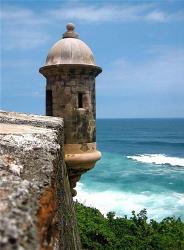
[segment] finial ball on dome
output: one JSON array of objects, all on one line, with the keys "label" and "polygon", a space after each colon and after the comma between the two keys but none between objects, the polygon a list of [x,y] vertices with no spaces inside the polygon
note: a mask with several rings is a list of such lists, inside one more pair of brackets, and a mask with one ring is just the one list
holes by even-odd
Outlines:
[{"label": "finial ball on dome", "polygon": [[79,38],[78,34],[74,31],[75,27],[75,25],[73,23],[69,23],[66,25],[67,31],[63,34],[63,38],[74,38],[78,39]]},{"label": "finial ball on dome", "polygon": [[75,29],[75,25],[72,23],[68,23],[66,26],[67,30],[69,31],[73,31]]}]

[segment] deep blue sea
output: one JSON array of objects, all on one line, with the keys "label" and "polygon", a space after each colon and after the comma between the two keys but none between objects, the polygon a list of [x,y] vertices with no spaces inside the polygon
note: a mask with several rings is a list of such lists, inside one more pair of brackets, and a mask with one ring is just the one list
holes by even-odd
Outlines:
[{"label": "deep blue sea", "polygon": [[115,211],[117,216],[131,215],[131,211],[134,210],[138,213],[142,209],[146,207],[149,219],[153,218],[159,221],[167,216],[172,216],[181,217],[184,221],[184,119],[99,119],[97,122],[97,142],[98,148],[102,153],[102,158],[96,165],[94,169],[83,175],[77,187],[78,193],[76,198],[84,204],[98,208],[104,215],[109,211]]}]

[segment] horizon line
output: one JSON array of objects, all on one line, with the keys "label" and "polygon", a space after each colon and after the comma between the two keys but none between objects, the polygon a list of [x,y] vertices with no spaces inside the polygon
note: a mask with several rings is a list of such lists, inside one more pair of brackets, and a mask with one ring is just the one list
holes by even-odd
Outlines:
[{"label": "horizon line", "polygon": [[184,119],[184,117],[98,117],[95,119]]}]

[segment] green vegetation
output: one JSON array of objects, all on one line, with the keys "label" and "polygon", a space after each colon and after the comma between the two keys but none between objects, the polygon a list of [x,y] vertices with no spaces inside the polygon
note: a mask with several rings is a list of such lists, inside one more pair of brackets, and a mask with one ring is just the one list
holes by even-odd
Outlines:
[{"label": "green vegetation", "polygon": [[141,211],[137,216],[133,210],[132,217],[128,219],[127,217],[115,217],[115,212],[109,212],[106,219],[100,212],[100,211],[94,208],[87,207],[77,202],[75,204],[76,207],[78,223],[80,232],[83,249],[93,249],[98,250],[102,249],[109,250],[153,250],[184,250],[184,224],[179,217],[178,219],[168,217],[159,222],[152,220],[148,223],[147,220],[147,213],[145,209]]}]

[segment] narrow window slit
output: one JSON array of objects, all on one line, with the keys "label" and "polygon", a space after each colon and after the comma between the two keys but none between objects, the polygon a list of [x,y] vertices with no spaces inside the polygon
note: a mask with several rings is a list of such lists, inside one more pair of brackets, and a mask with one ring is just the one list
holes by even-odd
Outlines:
[{"label": "narrow window slit", "polygon": [[52,116],[53,114],[53,110],[52,95],[52,90],[46,90],[46,115],[48,116]]},{"label": "narrow window slit", "polygon": [[78,93],[78,108],[83,108],[83,93]]}]

